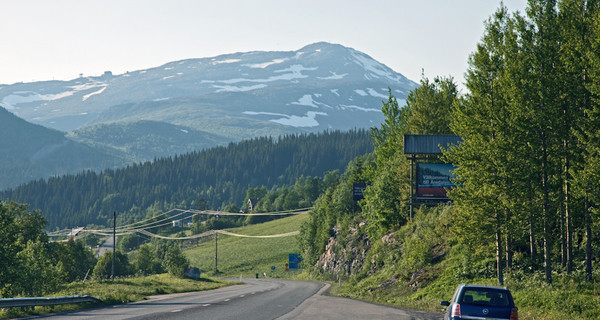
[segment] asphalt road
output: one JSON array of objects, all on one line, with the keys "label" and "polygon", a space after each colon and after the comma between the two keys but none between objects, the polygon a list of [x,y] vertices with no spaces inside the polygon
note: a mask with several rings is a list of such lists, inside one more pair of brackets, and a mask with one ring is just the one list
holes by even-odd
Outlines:
[{"label": "asphalt road", "polygon": [[95,255],[96,258],[98,258],[105,254],[108,251],[112,252],[113,250],[113,246],[114,240],[117,240],[118,241],[118,238],[116,237],[117,239],[113,239],[113,238],[114,237],[110,236],[99,246],[97,251]]},{"label": "asphalt road", "polygon": [[441,313],[426,313],[418,311],[393,308],[337,297],[323,295],[327,288],[324,284],[320,283],[274,279],[244,279],[245,284],[232,286],[209,291],[153,296],[141,302],[89,309],[73,312],[41,316],[35,319],[102,320],[131,319],[232,319],[257,320],[276,319],[280,320],[295,319],[345,319],[380,319],[437,320],[442,318]]}]

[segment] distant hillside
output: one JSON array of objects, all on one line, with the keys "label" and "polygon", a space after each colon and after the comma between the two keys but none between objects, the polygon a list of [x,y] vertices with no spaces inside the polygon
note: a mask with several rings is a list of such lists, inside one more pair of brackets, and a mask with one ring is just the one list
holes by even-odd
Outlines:
[{"label": "distant hillside", "polygon": [[125,155],[109,149],[91,147],[85,144],[79,143],[65,137],[64,133],[38,125],[31,124],[17,117],[3,108],[0,108],[0,190],[36,179],[97,168],[113,168],[124,163]]},{"label": "distant hillside", "polygon": [[0,193],[0,200],[11,199],[18,202],[31,204],[31,209],[40,209],[49,222],[50,229],[96,224],[107,225],[115,210],[121,219],[134,218],[138,219],[145,215],[147,209],[152,207],[160,210],[173,207],[191,208],[200,201],[206,203],[208,208],[217,209],[229,204],[241,205],[248,188],[263,185],[268,188],[294,183],[299,176],[322,176],[326,171],[343,170],[354,157],[373,151],[373,141],[366,130],[353,130],[348,132],[335,131],[318,134],[287,135],[278,139],[262,137],[178,156],[158,159],[152,162],[131,165],[125,168],[96,173],[88,171],[77,174],[36,181]]},{"label": "distant hillside", "polygon": [[163,122],[149,121],[138,121],[138,122],[104,124],[88,127],[72,132],[67,135],[71,139],[94,146],[100,146],[104,148],[114,148],[128,155],[132,161],[139,162],[201,150],[229,143],[229,139],[187,127],[179,126]]}]

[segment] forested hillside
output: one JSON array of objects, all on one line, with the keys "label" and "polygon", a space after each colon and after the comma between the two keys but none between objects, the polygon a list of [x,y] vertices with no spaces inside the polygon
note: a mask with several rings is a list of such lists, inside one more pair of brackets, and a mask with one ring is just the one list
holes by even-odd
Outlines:
[{"label": "forested hillside", "polygon": [[53,174],[64,174],[81,171],[90,168],[114,168],[125,162],[123,153],[115,150],[88,145],[66,138],[63,132],[26,122],[0,106],[0,190],[21,184],[42,177],[48,177]]},{"label": "forested hillside", "polygon": [[[451,299],[453,290],[460,282],[509,286],[524,319],[600,319],[596,284],[599,258],[598,233],[600,198],[600,1],[556,0],[529,0],[525,14],[511,13],[502,5],[485,24],[485,32],[470,58],[466,78],[467,93],[459,97],[452,79],[423,80],[407,97],[407,106],[401,109],[392,96],[382,108],[386,121],[372,131],[376,141],[373,161],[354,162],[341,182],[316,201],[309,222],[303,226],[301,236],[305,259],[317,274],[349,280],[341,294],[381,302],[440,310],[439,301]],[[453,204],[419,208],[411,218],[407,206],[410,201],[410,168],[402,147],[402,135],[408,133],[434,134],[453,133],[463,138],[459,144],[443,150],[443,161],[455,164],[456,186],[448,194]],[[348,187],[355,182],[371,182],[364,192],[365,198],[355,207]]]},{"label": "forested hillside", "polygon": [[104,171],[99,173],[88,171],[75,175],[69,175],[31,182],[25,185],[0,193],[0,199],[29,204],[32,210],[39,209],[47,219],[49,229],[95,224],[106,225],[115,210],[123,222],[145,216],[149,208],[161,210],[175,206],[185,208],[201,206],[210,209],[218,209],[230,204],[241,206],[248,187],[264,186],[270,187],[294,184],[297,178],[303,176],[323,176],[324,172],[343,169],[349,161],[358,155],[373,152],[373,141],[364,129],[346,132],[339,131],[316,134],[289,135],[278,138],[257,138],[180,156],[161,158],[151,162],[135,164],[122,169]]}]

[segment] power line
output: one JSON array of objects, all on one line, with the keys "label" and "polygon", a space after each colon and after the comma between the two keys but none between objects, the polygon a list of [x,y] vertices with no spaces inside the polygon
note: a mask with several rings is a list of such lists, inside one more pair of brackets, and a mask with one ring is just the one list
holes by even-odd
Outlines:
[{"label": "power line", "polygon": [[[307,212],[312,208],[303,208],[301,209],[289,210],[260,213],[237,213],[216,211],[204,210],[203,211],[191,209],[186,210],[180,209],[172,209],[159,215],[113,229],[84,229],[79,232],[83,232],[105,236],[111,236],[114,234],[118,236],[126,235],[136,233],[157,238],[173,240],[178,240],[195,239],[210,236],[219,233],[236,237],[259,238],[271,238],[292,236],[299,234],[299,230],[283,234],[254,236],[238,234],[222,230],[212,230],[196,235],[180,237],[172,237],[164,236],[153,233],[147,230],[165,226],[171,224],[173,219],[186,214],[192,214],[181,218],[178,221],[188,220],[198,215],[227,216],[273,216],[296,215],[302,214]],[[164,215],[167,215],[167,217],[157,221],[150,221]],[[174,212],[179,212],[171,216],[168,215]]]}]

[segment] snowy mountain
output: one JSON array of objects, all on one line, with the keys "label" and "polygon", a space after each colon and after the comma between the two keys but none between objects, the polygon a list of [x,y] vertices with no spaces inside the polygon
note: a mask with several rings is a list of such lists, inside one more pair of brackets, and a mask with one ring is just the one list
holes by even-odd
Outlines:
[{"label": "snowy mountain", "polygon": [[328,129],[366,128],[377,125],[384,119],[381,113],[382,100],[387,100],[389,87],[400,103],[417,84],[361,52],[339,45],[321,42],[309,45],[296,51],[282,52],[255,52],[235,53],[209,58],[193,59],[171,62],[159,67],[117,75],[107,72],[103,76],[79,78],[69,81],[51,81],[0,85],[0,106],[30,122],[63,131],[73,131],[76,138],[78,129],[104,124],[149,121],[163,122],[186,127],[234,140],[260,135],[310,131],[319,132]]},{"label": "snowy mountain", "polygon": [[200,150],[258,136],[278,136],[282,134],[365,128],[379,125],[383,120],[381,108],[390,88],[400,104],[417,84],[361,52],[337,44],[315,43],[296,51],[235,53],[209,58],[193,59],[171,62],[159,67],[114,75],[108,71],[97,77],[83,77],[68,81],[49,81],[0,85],[0,108],[0,122],[0,146],[0,175],[5,177],[0,183],[0,190],[35,179],[76,172],[121,167],[131,163]]}]

